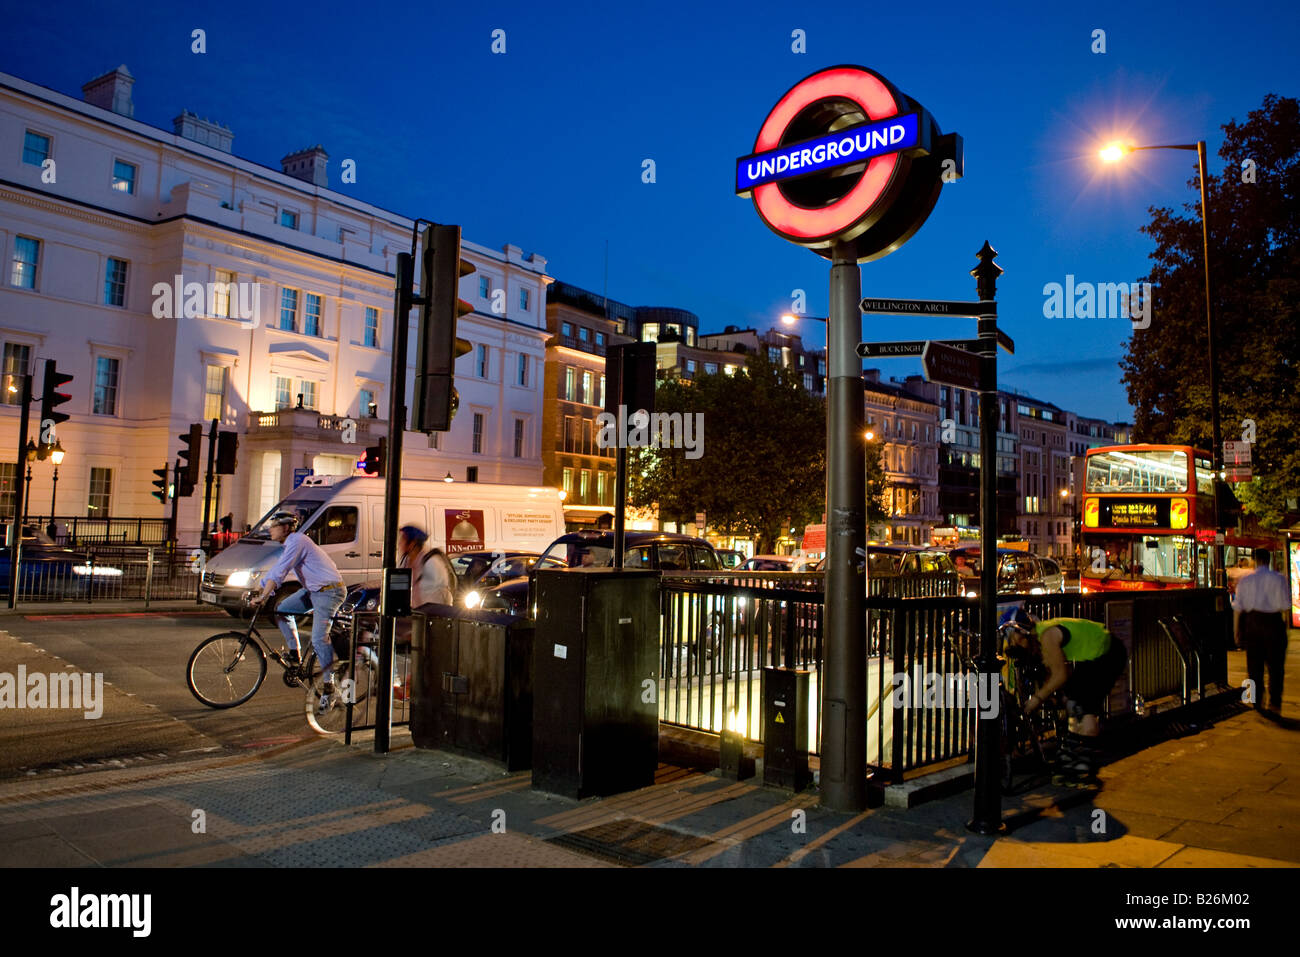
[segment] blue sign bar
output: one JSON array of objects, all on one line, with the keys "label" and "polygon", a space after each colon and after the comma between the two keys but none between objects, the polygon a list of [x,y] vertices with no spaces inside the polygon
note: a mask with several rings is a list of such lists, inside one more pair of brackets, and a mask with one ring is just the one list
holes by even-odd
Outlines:
[{"label": "blue sign bar", "polygon": [[811,174],[866,161],[876,156],[908,150],[920,146],[920,126],[918,113],[908,113],[859,125],[766,152],[741,158],[737,161],[736,192],[743,195],[763,184]]}]

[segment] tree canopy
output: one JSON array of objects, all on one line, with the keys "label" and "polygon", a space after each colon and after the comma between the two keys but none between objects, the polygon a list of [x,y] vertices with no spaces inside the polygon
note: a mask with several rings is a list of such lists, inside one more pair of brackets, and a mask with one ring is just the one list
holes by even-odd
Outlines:
[{"label": "tree canopy", "polygon": [[[1219,155],[1227,164],[1220,176],[1207,175],[1211,284],[1222,440],[1250,439],[1252,430],[1255,481],[1235,487],[1244,508],[1266,526],[1275,527],[1285,519],[1286,499],[1300,497],[1300,446],[1295,437],[1295,423],[1300,420],[1300,243],[1300,101],[1269,94],[1244,123],[1228,122]],[[1141,230],[1156,241],[1149,276],[1154,299],[1149,328],[1135,330],[1121,365],[1130,401],[1136,410],[1135,441],[1189,444],[1210,450],[1212,436],[1199,186],[1196,174],[1188,183],[1194,193],[1182,216],[1168,208],[1150,208],[1151,222]]]}]

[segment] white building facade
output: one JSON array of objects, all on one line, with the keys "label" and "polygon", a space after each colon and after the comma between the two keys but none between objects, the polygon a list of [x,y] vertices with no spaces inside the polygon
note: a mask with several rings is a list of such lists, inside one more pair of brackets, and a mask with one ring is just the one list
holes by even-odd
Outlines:
[{"label": "white building facade", "polygon": [[[238,467],[225,478],[212,517],[233,513],[236,528],[255,521],[294,487],[295,473],[353,475],[365,448],[387,432],[396,256],[411,249],[412,221],[327,187],[327,155],[319,146],[289,154],[278,171],[233,156],[231,131],[183,111],[172,134],[131,119],[131,76],[123,67],[86,85],[84,101],[0,73],[0,249],[4,256],[0,325],[6,379],[33,370],[32,439],[37,439],[42,360],[51,358],[76,378],[62,389],[74,398],[59,409],[72,415],[56,432],[67,456],[59,469],[57,515],[163,517],[171,513],[152,495],[153,470],[173,462],[189,424],[217,419],[221,429],[239,434]],[[456,330],[475,347],[456,363],[460,408],[449,432],[434,438],[407,432],[404,477],[540,485],[547,262],[508,244],[500,252],[465,241],[461,253],[478,271],[461,279],[460,297],[475,305]],[[11,514],[20,406],[12,392],[0,404],[0,457],[6,497],[0,513]],[[33,463],[29,516],[47,515],[53,475],[49,461]],[[203,481],[193,497],[179,500],[179,540],[194,543],[202,523]],[[416,343],[412,314],[406,396],[411,405]]]}]

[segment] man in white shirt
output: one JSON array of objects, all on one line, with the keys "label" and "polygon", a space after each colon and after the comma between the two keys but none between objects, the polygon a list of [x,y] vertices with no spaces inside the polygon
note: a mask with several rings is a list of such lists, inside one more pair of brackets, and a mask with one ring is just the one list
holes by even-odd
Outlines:
[{"label": "man in white shirt", "polygon": [[[1254,550],[1255,571],[1238,581],[1234,602],[1234,635],[1237,645],[1246,649],[1248,676],[1253,683],[1257,710],[1280,711],[1282,702],[1283,675],[1287,642],[1286,617],[1291,604],[1286,579],[1271,569],[1271,553],[1263,548]],[[1268,670],[1268,706],[1262,705],[1264,668]]]},{"label": "man in white shirt", "polygon": [[292,663],[298,663],[300,645],[295,618],[289,617],[304,614],[310,606],[313,611],[312,643],[325,678],[322,697],[319,707],[322,711],[342,702],[336,700],[331,667],[335,655],[328,633],[331,620],[344,599],[345,591],[340,572],[326,553],[303,533],[296,532],[297,518],[288,512],[280,512],[271,518],[269,529],[272,540],[285,546],[277,564],[264,576],[262,590],[252,601],[259,605],[273,594],[289,572],[293,572],[304,587],[279,603],[276,613],[277,622],[286,640]]}]

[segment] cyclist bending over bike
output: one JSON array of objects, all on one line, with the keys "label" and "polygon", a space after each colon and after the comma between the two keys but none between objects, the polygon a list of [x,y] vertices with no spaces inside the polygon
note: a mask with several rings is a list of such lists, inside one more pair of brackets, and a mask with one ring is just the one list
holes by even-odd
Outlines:
[{"label": "cyclist bending over bike", "polygon": [[300,660],[300,645],[295,616],[305,614],[310,606],[313,611],[312,644],[320,663],[323,677],[323,693],[316,709],[321,713],[342,702],[334,690],[332,667],[334,652],[329,636],[330,622],[346,596],[340,572],[326,553],[303,533],[296,532],[297,518],[288,512],[280,512],[272,517],[269,528],[272,540],[285,546],[280,559],[264,577],[261,592],[251,600],[259,605],[274,594],[289,572],[293,572],[304,587],[280,603],[276,610],[276,621],[288,645],[290,662],[297,667]]},{"label": "cyclist bending over bike", "polygon": [[1122,642],[1116,639],[1099,623],[1078,618],[1056,618],[1039,621],[1018,607],[1006,610],[999,624],[1006,629],[1010,646],[1040,657],[1048,672],[1047,678],[1026,703],[1025,712],[1032,715],[1057,690],[1063,691],[1070,719],[1070,727],[1057,758],[1059,773],[1066,783],[1084,783],[1094,779],[1099,753],[1100,716],[1116,680],[1123,671],[1127,661],[1127,654]]}]

